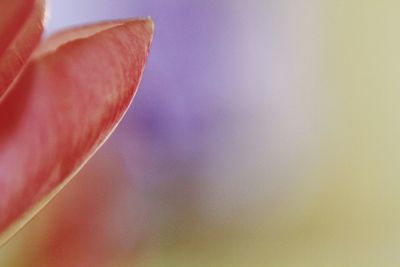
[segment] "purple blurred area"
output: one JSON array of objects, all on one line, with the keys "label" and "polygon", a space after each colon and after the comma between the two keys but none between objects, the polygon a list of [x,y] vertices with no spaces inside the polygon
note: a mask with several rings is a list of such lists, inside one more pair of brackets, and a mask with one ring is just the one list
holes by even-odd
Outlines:
[{"label": "purple blurred area", "polygon": [[[135,99],[135,103],[122,127],[126,129],[134,140],[127,137],[127,163],[148,182],[169,179],[170,170],[189,172],[199,167],[202,163],[217,129],[229,123],[226,102],[235,85],[232,53],[235,47],[233,38],[232,43],[228,42],[233,22],[228,10],[229,6],[223,1],[200,1],[196,2],[182,1],[122,1],[50,1],[49,33],[65,26],[94,21],[124,17],[151,16],[156,22],[156,32],[150,56],[140,89]],[[138,163],[132,165],[130,161]]]},{"label": "purple blurred area", "polygon": [[130,176],[141,185],[147,209],[155,209],[152,213],[157,215],[159,208],[169,210],[164,215],[155,217],[157,222],[186,219],[175,213],[200,208],[197,198],[201,198],[203,184],[205,180],[202,174],[213,154],[219,140],[225,138],[235,119],[235,115],[230,112],[232,97],[236,90],[240,68],[235,64],[241,56],[236,54],[238,47],[234,30],[235,20],[231,11],[233,7],[229,1],[132,1],[122,0],[118,1],[50,1],[49,32],[71,25],[107,19],[126,17],[151,16],[156,24],[156,31],[149,59],[140,89],[135,99],[133,107],[117,132],[114,138],[118,143]]}]

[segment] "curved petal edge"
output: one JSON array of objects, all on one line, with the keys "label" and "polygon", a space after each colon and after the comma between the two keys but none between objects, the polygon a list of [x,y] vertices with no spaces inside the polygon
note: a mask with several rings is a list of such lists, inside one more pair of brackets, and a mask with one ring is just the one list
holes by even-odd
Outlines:
[{"label": "curved petal edge", "polygon": [[147,19],[116,22],[105,27],[97,27],[101,24],[84,27],[86,33],[82,35],[82,28],[69,30],[56,37],[65,40],[50,49],[42,49],[27,66],[17,81],[0,104],[0,183],[0,233],[0,244],[4,242],[36,213],[38,209],[66,184],[108,137],[117,125],[130,105],[140,81],[153,35],[153,22]]}]

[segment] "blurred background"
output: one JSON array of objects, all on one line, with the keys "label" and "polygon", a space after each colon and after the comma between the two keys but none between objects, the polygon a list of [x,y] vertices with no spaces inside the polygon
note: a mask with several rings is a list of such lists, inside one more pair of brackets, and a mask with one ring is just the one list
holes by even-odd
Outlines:
[{"label": "blurred background", "polygon": [[166,266],[398,266],[400,243],[400,160],[399,53],[400,38],[398,32],[400,3],[393,1],[246,0],[195,1],[181,0],[48,0],[47,35],[68,26],[109,19],[152,16],[156,24],[156,31],[150,56],[139,91],[129,112],[112,137],[79,174],[31,223],[0,251],[0,266],[67,266],[71,267]]}]

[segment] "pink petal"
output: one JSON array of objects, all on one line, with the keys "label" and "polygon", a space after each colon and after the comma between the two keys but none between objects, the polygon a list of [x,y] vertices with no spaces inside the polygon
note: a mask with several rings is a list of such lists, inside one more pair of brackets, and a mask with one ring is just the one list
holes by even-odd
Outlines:
[{"label": "pink petal", "polygon": [[[0,233],[8,227],[36,204],[35,211],[39,202],[45,202],[66,183],[105,140],[116,126],[129,106],[139,84],[153,34],[153,23],[149,20],[118,21],[113,24],[102,24],[64,32],[55,39],[79,38],[57,47],[53,37],[26,68],[20,78],[0,105],[0,197]],[[17,224],[13,224],[13,228],[17,228],[32,216],[31,211]],[[0,243],[8,238],[16,229],[8,229],[7,233],[0,239]]]},{"label": "pink petal", "polygon": [[0,19],[0,99],[20,71],[39,42],[43,31],[44,1],[40,0],[36,1],[32,0],[0,0],[0,10],[1,14]]}]

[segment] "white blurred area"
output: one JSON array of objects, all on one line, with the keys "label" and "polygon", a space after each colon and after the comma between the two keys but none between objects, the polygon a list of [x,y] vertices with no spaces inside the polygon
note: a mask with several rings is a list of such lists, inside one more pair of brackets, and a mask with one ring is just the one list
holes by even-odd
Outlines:
[{"label": "white blurred area", "polygon": [[308,5],[304,5],[302,1],[249,1],[245,3],[232,1],[232,11],[236,16],[235,30],[232,34],[232,55],[236,65],[235,85],[227,103],[234,123],[227,129],[221,129],[220,135],[215,144],[216,150],[210,160],[209,167],[205,169],[206,184],[205,205],[217,221],[223,219],[225,224],[231,225],[235,222],[241,225],[245,220],[249,225],[259,224],[261,219],[266,219],[271,222],[278,218],[278,225],[296,223],[300,218],[290,218],[308,209],[314,194],[319,189],[319,182],[309,178],[310,173],[318,162],[325,127],[323,119],[325,115],[324,104],[326,100],[320,84],[320,27],[318,22],[321,9],[317,1],[308,1]]}]

